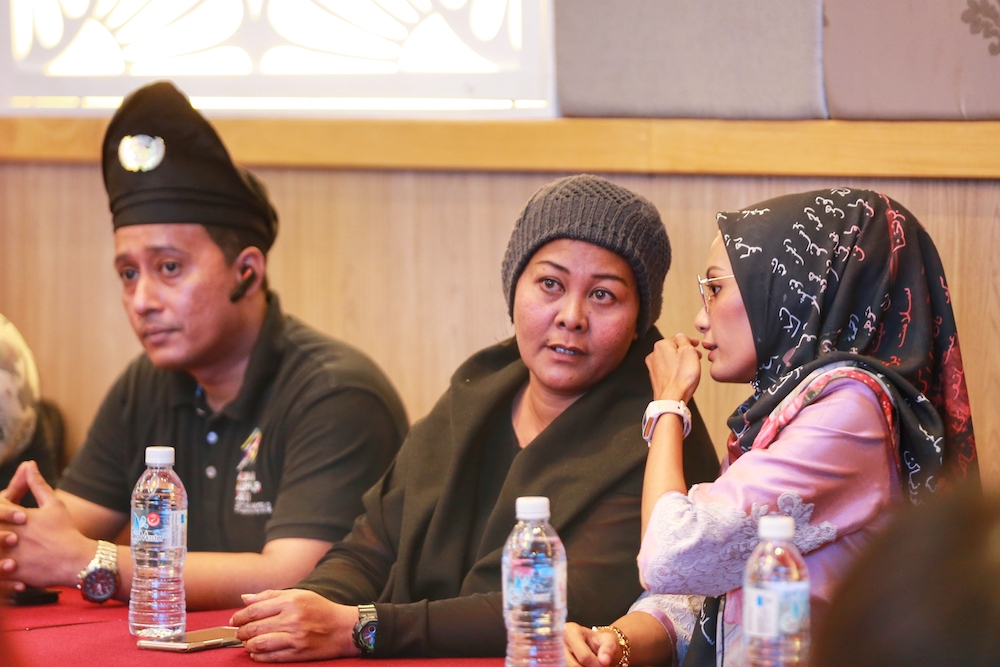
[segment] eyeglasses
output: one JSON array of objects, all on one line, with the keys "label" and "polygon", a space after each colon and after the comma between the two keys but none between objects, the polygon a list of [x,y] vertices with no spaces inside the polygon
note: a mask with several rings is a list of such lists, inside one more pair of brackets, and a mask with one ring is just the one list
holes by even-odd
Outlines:
[{"label": "eyeglasses", "polygon": [[705,290],[705,285],[718,281],[735,277],[734,273],[729,275],[721,276],[705,279],[703,279],[699,274],[697,277],[699,285],[699,291],[701,295],[706,314],[708,313],[711,305],[714,300],[715,296],[713,292]]}]

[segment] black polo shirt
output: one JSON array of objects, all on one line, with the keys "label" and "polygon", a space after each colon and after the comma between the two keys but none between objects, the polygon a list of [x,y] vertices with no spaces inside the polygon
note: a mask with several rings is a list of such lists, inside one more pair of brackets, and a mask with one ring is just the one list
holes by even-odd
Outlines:
[{"label": "black polo shirt", "polygon": [[406,413],[393,387],[378,367],[358,350],[323,335],[290,316],[282,315],[276,294],[269,294],[267,313],[237,397],[215,415],[208,409],[197,383],[186,373],[157,369],[144,354],[132,362],[107,395],[79,453],[74,458],[59,486],[64,491],[118,512],[129,513],[132,487],[145,469],[144,452],[149,445],[174,446],[177,471],[189,496],[188,544],[191,551],[260,552],[267,541],[279,538],[310,538],[336,542],[349,533],[355,517],[362,512],[361,495],[376,482],[392,460],[407,430]]}]

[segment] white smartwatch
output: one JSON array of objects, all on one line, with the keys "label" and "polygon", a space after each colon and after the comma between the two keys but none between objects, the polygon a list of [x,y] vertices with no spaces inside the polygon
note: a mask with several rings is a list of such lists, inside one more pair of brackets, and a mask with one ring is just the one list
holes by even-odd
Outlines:
[{"label": "white smartwatch", "polygon": [[647,443],[651,443],[656,424],[660,416],[664,414],[675,414],[682,418],[683,424],[683,434],[686,438],[691,429],[691,413],[683,401],[665,400],[654,400],[648,404],[642,422],[642,436]]}]

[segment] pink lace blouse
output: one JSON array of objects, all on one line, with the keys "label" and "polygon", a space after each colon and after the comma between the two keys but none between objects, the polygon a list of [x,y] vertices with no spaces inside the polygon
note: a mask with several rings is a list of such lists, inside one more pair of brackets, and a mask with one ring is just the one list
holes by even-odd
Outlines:
[{"label": "pink lace blouse", "polygon": [[669,491],[657,501],[637,560],[646,592],[631,609],[653,614],[675,640],[677,662],[682,661],[695,628],[703,597],[726,594],[720,628],[725,665],[742,665],[740,621],[742,614],[741,584],[744,566],[757,542],[757,521],[762,514],[777,512],[795,517],[797,526],[795,542],[805,556],[811,582],[811,612],[814,625],[825,610],[835,585],[874,533],[888,521],[890,508],[902,498],[890,428],[876,393],[862,382],[845,378],[831,381],[816,400],[802,408],[766,449],[752,449],[734,461],[725,463],[716,482],[695,485],[687,495]]}]

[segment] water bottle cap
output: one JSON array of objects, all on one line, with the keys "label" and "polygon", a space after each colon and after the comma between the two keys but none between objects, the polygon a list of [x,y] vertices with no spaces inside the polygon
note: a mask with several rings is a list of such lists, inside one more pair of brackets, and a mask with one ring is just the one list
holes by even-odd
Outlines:
[{"label": "water bottle cap", "polygon": [[550,519],[550,507],[549,498],[542,496],[527,496],[516,498],[516,518],[519,520],[524,520],[528,521],[533,520],[546,519]]},{"label": "water bottle cap", "polygon": [[758,529],[758,535],[761,540],[790,540],[794,537],[795,531],[795,521],[792,517],[783,515],[767,515],[760,518]]},{"label": "water bottle cap", "polygon": [[165,446],[148,446],[145,451],[145,461],[146,465],[173,465],[175,461],[174,447]]}]

